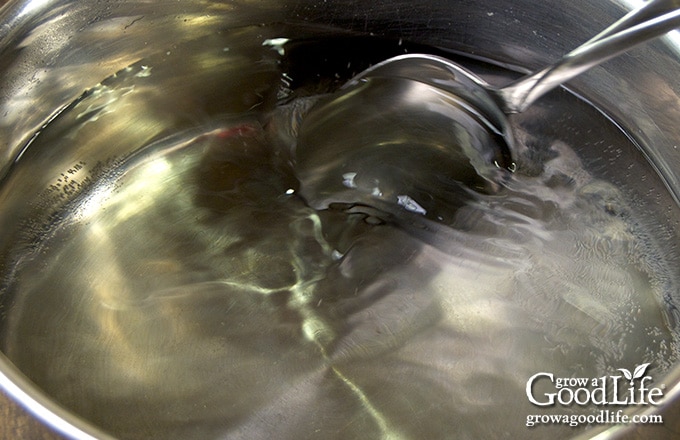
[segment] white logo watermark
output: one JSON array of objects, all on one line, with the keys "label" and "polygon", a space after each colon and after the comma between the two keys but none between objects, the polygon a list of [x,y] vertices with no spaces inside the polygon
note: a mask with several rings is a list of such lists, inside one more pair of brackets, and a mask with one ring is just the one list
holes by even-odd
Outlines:
[{"label": "white logo watermark", "polygon": [[[590,378],[571,377],[567,378],[557,377],[551,372],[539,372],[530,377],[526,384],[526,395],[530,403],[538,407],[555,407],[560,406],[566,408],[592,406],[600,407],[598,414],[534,414],[527,416],[526,426],[534,426],[538,424],[554,424],[558,423],[576,426],[583,424],[656,423],[663,423],[661,415],[638,415],[630,416],[624,413],[620,406],[655,406],[660,404],[663,397],[664,384],[657,387],[651,385],[652,377],[645,374],[650,363],[639,365],[631,371],[624,368],[616,370],[622,374]],[[620,408],[612,411],[612,406]]]}]

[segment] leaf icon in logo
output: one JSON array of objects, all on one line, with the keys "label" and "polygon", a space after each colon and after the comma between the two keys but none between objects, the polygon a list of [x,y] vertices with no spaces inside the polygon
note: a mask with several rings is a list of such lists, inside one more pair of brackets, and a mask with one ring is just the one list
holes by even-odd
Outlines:
[{"label": "leaf icon in logo", "polygon": [[631,386],[634,380],[640,378],[645,374],[646,370],[651,363],[645,363],[637,366],[632,373],[627,369],[623,368],[619,368],[618,371],[622,372],[625,378],[630,381]]},{"label": "leaf icon in logo", "polygon": [[632,378],[629,378],[626,376],[629,380],[641,378],[644,375],[647,368],[650,364],[651,363],[645,363],[636,367],[632,375]]},{"label": "leaf icon in logo", "polygon": [[619,368],[618,371],[621,371],[626,379],[632,381],[633,377],[633,376],[630,371],[624,368]]}]

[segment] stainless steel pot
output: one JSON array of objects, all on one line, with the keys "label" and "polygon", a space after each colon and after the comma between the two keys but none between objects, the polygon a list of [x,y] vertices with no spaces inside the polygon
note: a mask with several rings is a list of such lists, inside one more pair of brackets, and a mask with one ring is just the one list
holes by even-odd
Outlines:
[{"label": "stainless steel pot", "polygon": [[[455,0],[364,2],[353,0],[218,1],[30,0],[9,2],[0,12],[0,180],[36,133],[81,94],[115,72],[119,72],[139,61],[180,43],[205,38],[222,30],[250,25],[292,21],[393,37],[448,49],[524,70],[533,70],[552,61],[600,31],[633,6],[633,1],[541,1]],[[680,34],[673,33],[588,72],[570,83],[569,88],[593,102],[627,131],[661,175],[676,202],[680,201],[680,123]],[[53,428],[73,438],[106,438],[110,437],[79,414],[68,412],[26,378],[9,358],[0,353],[0,387]],[[76,149],[69,158],[54,154],[53,176],[41,176],[14,191],[26,191],[26,206],[0,206],[29,214],[45,181],[66,170],[64,164],[78,162],[80,154],[94,159],[126,154],[125,145],[94,145]],[[667,413],[667,425],[678,427],[677,412],[680,395],[680,365],[664,378],[666,400],[662,407],[654,409]],[[15,298],[0,296],[0,339],[6,338],[7,321],[11,319]],[[605,426],[586,434],[609,438],[635,434],[635,428]],[[210,93],[209,81],[200,93]],[[146,134],[150,139],[159,134],[152,131]],[[679,236],[669,238],[680,243]]]}]

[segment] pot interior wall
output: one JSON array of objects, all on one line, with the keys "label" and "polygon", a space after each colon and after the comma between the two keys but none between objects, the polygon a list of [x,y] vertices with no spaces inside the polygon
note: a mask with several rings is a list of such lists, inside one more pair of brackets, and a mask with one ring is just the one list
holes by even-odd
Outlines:
[{"label": "pot interior wall", "polygon": [[[503,326],[477,331],[481,315],[495,324],[504,310],[470,296],[459,302],[439,302],[439,294],[419,295],[423,279],[465,285],[467,278],[441,275],[431,268],[453,253],[430,241],[426,251],[406,253],[402,234],[366,238],[363,224],[385,220],[351,212],[350,245],[336,229],[318,225],[335,224],[336,211],[309,214],[301,204],[290,209],[279,195],[260,206],[251,194],[293,194],[301,185],[280,156],[261,165],[276,117],[262,125],[262,114],[276,112],[283,92],[305,97],[335,89],[362,67],[378,61],[391,50],[424,49],[460,58],[496,83],[551,62],[620,17],[626,6],[608,2],[483,1],[367,2],[341,1],[318,2],[140,2],[47,1],[10,4],[1,12],[0,47],[0,207],[0,346],[5,379],[18,383],[28,405],[43,405],[83,431],[103,435],[89,422],[119,437],[160,434],[182,438],[218,435],[226,424],[244,427],[234,437],[269,434],[300,438],[315,430],[323,433],[446,437],[452,424],[466,424],[466,411],[431,404],[448,391],[473,411],[498,398],[497,370],[511,358],[536,359],[543,355],[511,338],[503,343]],[[590,294],[603,304],[620,303],[620,314],[632,304],[639,315],[621,327],[609,308],[580,299],[576,280],[566,302],[591,318],[581,329],[551,327],[554,358],[583,355],[592,365],[579,366],[581,374],[596,374],[622,360],[641,363],[652,358],[656,382],[677,388],[678,320],[680,152],[678,46],[671,36],[641,47],[572,81],[568,88],[586,101],[560,90],[514,121],[521,133],[541,132],[528,144],[544,162],[525,176],[540,180],[554,151],[574,151],[592,186],[581,183],[582,174],[563,172],[546,187],[563,187],[602,209],[595,231],[606,238],[597,263],[622,253],[634,261],[644,245],[654,247],[654,257],[633,262],[635,276],[618,277],[614,269]],[[420,373],[414,360],[428,359],[428,341],[403,348],[399,325],[361,327],[397,310],[409,324],[415,341],[427,332],[429,322],[464,315],[457,330],[470,336],[451,349],[456,362],[438,364],[426,381],[410,379]],[[363,304],[340,302],[342,276],[372,262],[370,255],[356,253],[364,246],[385,246],[387,279],[370,285],[371,273],[358,273],[357,291],[369,284],[372,316],[360,314]],[[597,348],[601,335],[629,334],[640,328],[639,347],[595,365],[594,349],[573,342],[582,336]],[[318,298],[304,289],[311,282],[303,276],[318,261],[353,251],[355,256],[324,282],[333,296]],[[510,380],[523,406],[493,415],[504,424],[522,423],[530,407],[522,387],[528,377],[517,372]],[[465,356],[494,337],[496,352],[481,363]],[[410,405],[413,414],[435,414],[416,429],[400,419]],[[453,377],[473,377],[467,384],[478,392],[469,395],[444,380]],[[403,403],[394,392],[383,408],[376,404],[397,382],[403,387]],[[239,408],[224,416],[224,395],[238,396]],[[281,422],[267,428],[282,407],[303,407],[305,414],[281,412]],[[98,394],[103,382],[108,394],[95,405],[81,399]],[[423,270],[412,277],[401,261],[415,261]],[[340,338],[343,313],[356,331]],[[253,173],[266,178],[251,187],[238,186]],[[530,434],[564,436],[558,425]],[[330,252],[323,243],[335,239],[346,244]],[[305,239],[283,248],[290,234],[298,234]],[[513,252],[495,247],[501,258],[514,259]],[[290,267],[291,280],[271,276]],[[112,357],[101,357],[101,345],[113,347]],[[561,105],[579,109],[577,114],[564,116]],[[532,209],[550,211],[554,205],[537,203]],[[472,437],[489,433],[472,429],[461,431]],[[194,228],[175,228],[190,217]],[[479,275],[493,285],[497,273]],[[523,314],[541,303],[527,300]],[[558,149],[566,136],[574,148]],[[345,404],[340,410],[327,403],[335,399]],[[654,323],[644,311],[658,310]],[[351,421],[330,415],[353,414]],[[323,309],[335,300],[343,307]],[[224,214],[239,211],[225,224]],[[281,368],[262,369],[262,361]],[[244,193],[230,196],[231,185]],[[334,55],[344,62],[327,65]],[[257,272],[256,283],[243,277]],[[323,53],[314,42],[326,41]],[[511,69],[498,74],[493,66]]]}]

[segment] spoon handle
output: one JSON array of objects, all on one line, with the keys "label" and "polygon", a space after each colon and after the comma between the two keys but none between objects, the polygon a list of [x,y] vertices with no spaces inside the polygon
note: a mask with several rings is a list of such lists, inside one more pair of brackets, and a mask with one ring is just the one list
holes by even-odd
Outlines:
[{"label": "spoon handle", "polygon": [[501,106],[506,113],[522,112],[544,94],[589,69],[623,53],[639,44],[664,34],[680,26],[680,0],[653,0],[632,11],[603,31],[566,55],[556,63],[496,91]]},{"label": "spoon handle", "polygon": [[591,43],[626,29],[653,19],[675,10],[680,9],[680,0],[653,0],[637,8],[632,10],[626,15],[592,38],[586,44]]}]

